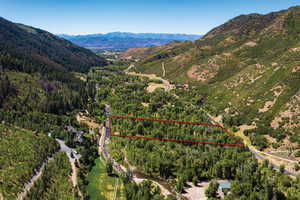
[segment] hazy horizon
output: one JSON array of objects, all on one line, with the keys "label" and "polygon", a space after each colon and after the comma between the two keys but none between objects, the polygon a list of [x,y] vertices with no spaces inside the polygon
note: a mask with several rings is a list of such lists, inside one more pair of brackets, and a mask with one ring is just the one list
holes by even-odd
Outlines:
[{"label": "hazy horizon", "polygon": [[174,33],[158,32],[136,32],[120,31],[114,31],[112,32],[98,33],[94,33],[80,34],[76,34],[60,33],[55,34],[57,33],[54,34],[58,35],[62,35],[75,36],[92,35],[103,35],[111,33],[123,33],[140,34],[170,34],[187,35],[198,35],[200,36],[204,34],[194,34],[190,33],[192,34],[186,33]]}]

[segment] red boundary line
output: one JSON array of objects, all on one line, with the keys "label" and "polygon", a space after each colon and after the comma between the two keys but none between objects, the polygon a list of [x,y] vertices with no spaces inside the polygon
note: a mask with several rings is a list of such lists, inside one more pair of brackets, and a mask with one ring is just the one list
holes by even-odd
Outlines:
[{"label": "red boundary line", "polygon": [[[151,121],[166,122],[170,122],[182,124],[199,125],[203,125],[208,126],[221,128],[222,130],[230,136],[232,136],[224,127],[218,124],[207,123],[203,122],[196,122],[184,121],[170,120],[166,120],[151,118],[134,117],[126,116],[110,116],[110,120],[112,118],[131,119],[138,119]],[[184,140],[168,139],[151,137],[139,136],[132,136],[117,134],[119,135],[113,134],[111,134],[111,136],[115,136],[133,138],[139,138],[156,140],[165,141],[185,142],[188,143],[196,143],[211,144],[225,146],[239,146],[244,147],[244,144],[229,144],[214,142],[200,141]]]},{"label": "red boundary line", "polygon": [[111,116],[111,118],[118,118],[135,119],[139,119],[151,121],[167,122],[171,122],[183,124],[199,125],[203,125],[217,127],[224,129],[221,125],[217,124],[208,123],[200,122],[181,121],[173,120],[166,120],[151,118],[132,117],[126,116]]},{"label": "red boundary line", "polygon": [[139,136],[133,136],[117,134],[111,134],[111,136],[122,137],[133,138],[137,138],[153,140],[168,141],[178,142],[189,143],[195,143],[208,144],[224,146],[239,146],[244,147],[244,145],[242,144],[230,144],[214,142],[202,141],[185,140],[169,139],[153,137]]}]

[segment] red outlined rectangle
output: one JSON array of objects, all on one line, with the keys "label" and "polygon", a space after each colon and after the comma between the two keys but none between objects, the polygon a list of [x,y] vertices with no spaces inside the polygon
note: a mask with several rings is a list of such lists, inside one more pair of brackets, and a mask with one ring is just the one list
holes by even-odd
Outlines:
[{"label": "red outlined rectangle", "polygon": [[[233,135],[229,134],[227,130],[222,126],[218,124],[215,124],[203,122],[197,122],[183,121],[171,120],[167,120],[151,118],[136,117],[128,116],[110,116],[110,124],[112,118],[129,119],[136,119],[143,120],[154,121],[170,123],[188,124],[193,125],[201,125],[214,127],[218,127],[220,128],[226,133],[230,136],[232,136]],[[177,142],[190,143],[207,144],[223,146],[237,146],[244,147],[244,144],[231,144],[215,142],[202,141],[184,140],[170,139],[153,137],[139,136],[132,136],[121,134],[111,134],[111,136],[119,137],[136,138],[154,140],[166,141]]]},{"label": "red outlined rectangle", "polygon": [[152,140],[169,141],[175,142],[190,143],[191,143],[208,144],[224,146],[237,146],[244,147],[244,144],[230,144],[214,142],[202,141],[185,140],[170,139],[162,138],[153,137],[139,136],[133,136],[118,134],[111,134],[111,136],[121,137],[134,138],[138,138]]}]

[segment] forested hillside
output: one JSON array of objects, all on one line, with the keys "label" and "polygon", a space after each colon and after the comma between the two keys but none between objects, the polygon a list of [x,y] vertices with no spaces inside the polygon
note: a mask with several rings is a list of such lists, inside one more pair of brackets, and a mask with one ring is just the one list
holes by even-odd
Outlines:
[{"label": "forested hillside", "polygon": [[67,156],[64,152],[59,152],[49,164],[45,167],[43,177],[35,184],[38,186],[31,190],[25,199],[27,200],[46,199],[76,200],[80,199],[75,188],[73,188],[71,181],[68,176],[71,176],[71,167]]},{"label": "forested hillside", "polygon": [[[169,186],[184,195],[190,187],[206,181],[224,179],[231,181],[231,191],[226,193],[224,199],[228,200],[243,199],[271,199],[294,200],[298,199],[299,193],[299,178],[293,179],[283,173],[284,167],[277,171],[267,160],[262,163],[257,161],[247,147],[226,147],[204,144],[196,144],[143,139],[137,138],[111,137],[109,150],[115,160],[133,171],[145,173],[149,177],[167,180]],[[98,82],[101,89],[98,96],[99,101],[103,104],[111,104],[112,115],[135,116],[133,117],[166,119],[199,122],[210,122],[206,111],[210,106],[205,104],[197,90],[176,89],[169,91],[158,89],[150,93],[145,89],[151,80],[143,77],[131,76],[122,72],[123,66],[110,66],[100,69],[96,69],[90,74],[90,78]],[[230,136],[221,129],[202,126],[195,126],[188,124],[181,124],[157,122],[134,119],[118,119],[112,118],[112,134],[122,135],[154,137],[165,139],[183,139],[199,141],[234,143],[240,143],[240,138]],[[141,183],[137,186],[124,177],[126,195],[128,199],[138,200],[143,199],[174,199],[174,197],[163,197],[160,192],[152,189],[153,193],[149,193],[149,189],[145,190],[149,183]],[[219,199],[218,195],[207,191],[209,199]]]},{"label": "forested hillside", "polygon": [[1,163],[0,168],[0,194],[2,194],[5,199],[16,199],[18,193],[22,192],[25,184],[29,181],[36,169],[40,168],[42,164],[48,158],[52,157],[52,154],[59,150],[58,143],[57,145],[55,141],[44,134],[40,134],[6,125],[0,125],[0,153],[1,151],[0,159]]},{"label": "forested hillside", "polygon": [[[80,47],[45,31],[24,25],[16,24],[0,18],[0,120],[1,124],[0,131],[0,199],[16,199],[17,195],[25,192],[24,187],[36,174],[44,163],[45,168],[36,184],[31,187],[31,191],[26,199],[77,199],[78,187],[85,187],[83,181],[96,156],[96,150],[90,147],[94,137],[86,137],[81,132],[80,143],[74,139],[77,133],[76,129],[84,130],[75,119],[75,115],[79,110],[87,107],[88,102],[94,99],[95,93],[95,85],[87,81],[83,73],[87,73],[93,65],[102,66],[106,64],[105,60],[86,49]],[[82,145],[79,151],[81,155],[81,170],[77,169],[80,176],[77,187],[73,187],[70,179],[71,171],[70,161],[65,154],[54,155],[60,148],[54,138],[64,139],[68,146]],[[53,162],[47,163],[48,158],[56,156]],[[82,198],[86,196],[85,191],[81,191]],[[68,131],[67,126],[76,132]],[[88,145],[88,149],[83,146]]]},{"label": "forested hillside", "polygon": [[[257,14],[241,15],[210,31],[202,38],[193,42],[186,42],[175,45],[171,44],[161,47],[156,47],[139,51],[132,51],[132,56],[138,57],[145,56],[135,66],[133,70],[143,73],[153,73],[170,80],[181,83],[188,83],[192,86],[197,86],[199,91],[205,98],[206,103],[212,105],[211,113],[221,114],[228,119],[223,121],[234,126],[245,124],[256,126],[255,130],[248,132],[250,134],[270,135],[280,141],[287,137],[292,142],[300,142],[299,132],[300,114],[299,95],[300,73],[299,61],[300,7],[293,7],[287,10],[263,15]],[[126,56],[131,56],[128,51]]]},{"label": "forested hillside", "polygon": [[[9,58],[13,58],[19,70],[23,70],[26,72],[33,72],[31,71],[40,72],[50,72],[50,70],[61,70],[65,69],[73,71],[87,72],[90,66],[97,65],[97,66],[102,65],[106,62],[102,58],[97,56],[88,50],[75,45],[68,41],[60,38],[48,32],[25,25],[13,23],[2,18],[0,18],[0,43],[1,57],[8,57],[7,60],[10,61]],[[3,67],[6,68],[5,63],[2,63]],[[4,58],[0,61],[5,62]]]},{"label": "forested hillside", "polygon": [[87,72],[91,66],[95,65],[100,66],[105,64],[104,59],[85,49],[77,46],[67,41],[45,31],[24,25],[12,23],[2,18],[0,20],[0,66],[1,70],[0,79],[0,106],[2,115],[14,115],[14,112],[24,113],[33,112],[61,114],[71,111],[76,108],[81,108],[86,104],[88,97],[88,93],[85,82],[70,72]]}]

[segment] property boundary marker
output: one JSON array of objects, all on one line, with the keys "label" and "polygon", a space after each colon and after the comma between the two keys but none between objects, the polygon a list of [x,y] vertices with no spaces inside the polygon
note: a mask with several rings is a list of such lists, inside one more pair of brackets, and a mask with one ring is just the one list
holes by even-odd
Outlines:
[{"label": "property boundary marker", "polygon": [[[151,121],[155,121],[169,123],[187,124],[194,125],[201,125],[205,126],[216,127],[220,128],[226,133],[230,136],[232,137],[232,136],[224,127],[219,124],[208,123],[204,122],[198,122],[184,121],[172,120],[168,120],[152,118],[137,117],[127,116],[114,115],[109,117],[111,125],[112,118],[129,119],[134,119]],[[223,146],[237,146],[244,147],[244,144],[240,143],[235,144],[231,144],[215,142],[204,141],[184,140],[173,139],[159,138],[155,137],[137,136],[131,136],[123,134],[111,134],[111,136],[119,137],[123,137],[141,139],[155,140],[166,141],[176,142],[189,143],[194,143],[207,144]]]}]

